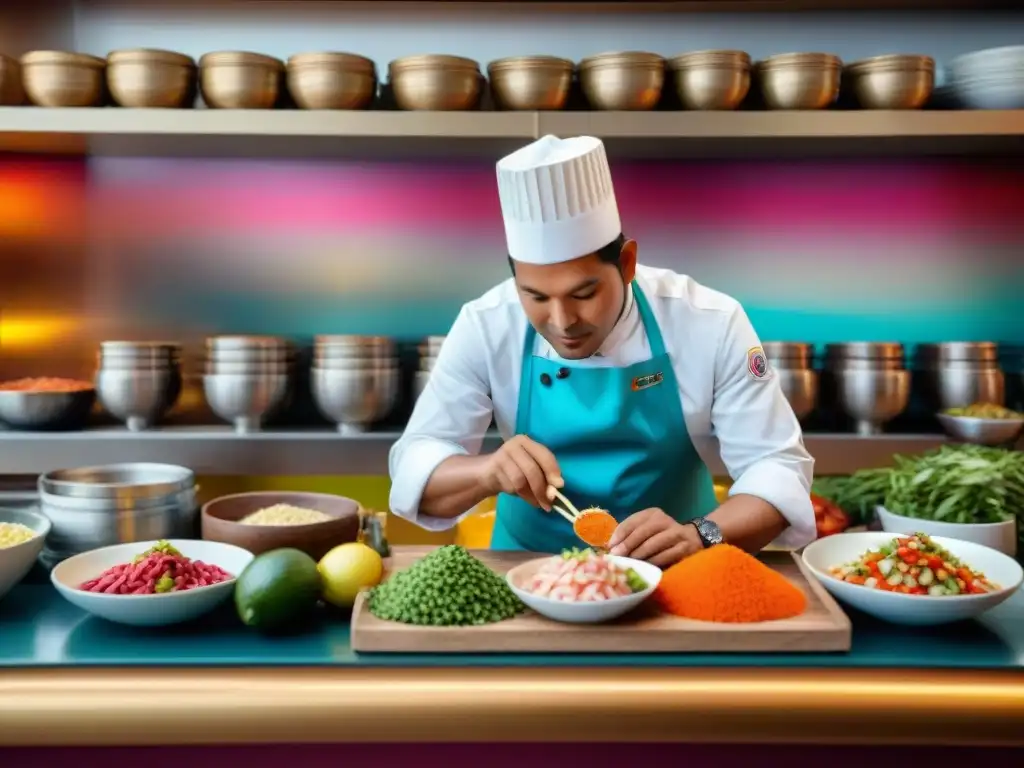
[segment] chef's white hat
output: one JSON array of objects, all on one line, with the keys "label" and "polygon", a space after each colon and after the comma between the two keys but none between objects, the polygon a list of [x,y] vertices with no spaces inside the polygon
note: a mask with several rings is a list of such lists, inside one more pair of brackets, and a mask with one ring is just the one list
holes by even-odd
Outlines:
[{"label": "chef's white hat", "polygon": [[586,136],[564,139],[548,135],[505,157],[497,163],[498,188],[507,240],[508,254],[516,261],[534,264],[557,264],[587,255],[612,242],[621,234],[622,229],[605,149],[601,139]]}]

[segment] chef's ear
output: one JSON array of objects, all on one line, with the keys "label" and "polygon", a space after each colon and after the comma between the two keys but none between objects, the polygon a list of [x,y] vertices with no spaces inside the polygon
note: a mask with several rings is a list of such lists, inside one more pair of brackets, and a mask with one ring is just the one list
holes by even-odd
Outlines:
[{"label": "chef's ear", "polygon": [[628,284],[634,279],[636,270],[637,258],[637,243],[633,240],[626,240],[621,248],[619,261],[620,269],[624,282]]}]

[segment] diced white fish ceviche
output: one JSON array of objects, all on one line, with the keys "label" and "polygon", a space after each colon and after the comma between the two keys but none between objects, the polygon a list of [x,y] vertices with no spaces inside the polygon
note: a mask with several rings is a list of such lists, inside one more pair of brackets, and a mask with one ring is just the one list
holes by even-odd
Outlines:
[{"label": "diced white fish ceviche", "polygon": [[521,588],[535,595],[563,602],[598,602],[625,596],[644,590],[648,586],[634,570],[618,566],[611,557],[587,549],[566,551],[561,556],[554,556],[546,560]]}]

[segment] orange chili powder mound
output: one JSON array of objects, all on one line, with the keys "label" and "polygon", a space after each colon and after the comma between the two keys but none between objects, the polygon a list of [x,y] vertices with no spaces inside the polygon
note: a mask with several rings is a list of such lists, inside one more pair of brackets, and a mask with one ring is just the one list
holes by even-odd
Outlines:
[{"label": "orange chili powder mound", "polygon": [[574,522],[573,527],[575,533],[583,542],[593,547],[605,548],[618,525],[616,519],[609,513],[603,510],[594,508],[589,510],[583,510]]},{"label": "orange chili powder mound", "polygon": [[791,618],[806,611],[807,601],[804,593],[783,576],[739,548],[726,544],[721,544],[696,553],[666,570],[654,595],[655,599],[667,612],[683,617],[702,621],[732,623],[750,623]]}]

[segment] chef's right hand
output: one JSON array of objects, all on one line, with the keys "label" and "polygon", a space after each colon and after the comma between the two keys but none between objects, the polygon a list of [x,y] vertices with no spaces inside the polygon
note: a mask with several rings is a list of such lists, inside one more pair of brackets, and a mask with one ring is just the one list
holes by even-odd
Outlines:
[{"label": "chef's right hand", "polygon": [[532,505],[550,512],[551,506],[547,493],[549,485],[560,489],[564,484],[556,458],[549,449],[523,435],[516,435],[504,443],[500,449],[490,456],[484,466],[483,482],[493,495],[501,492],[518,496]]}]

